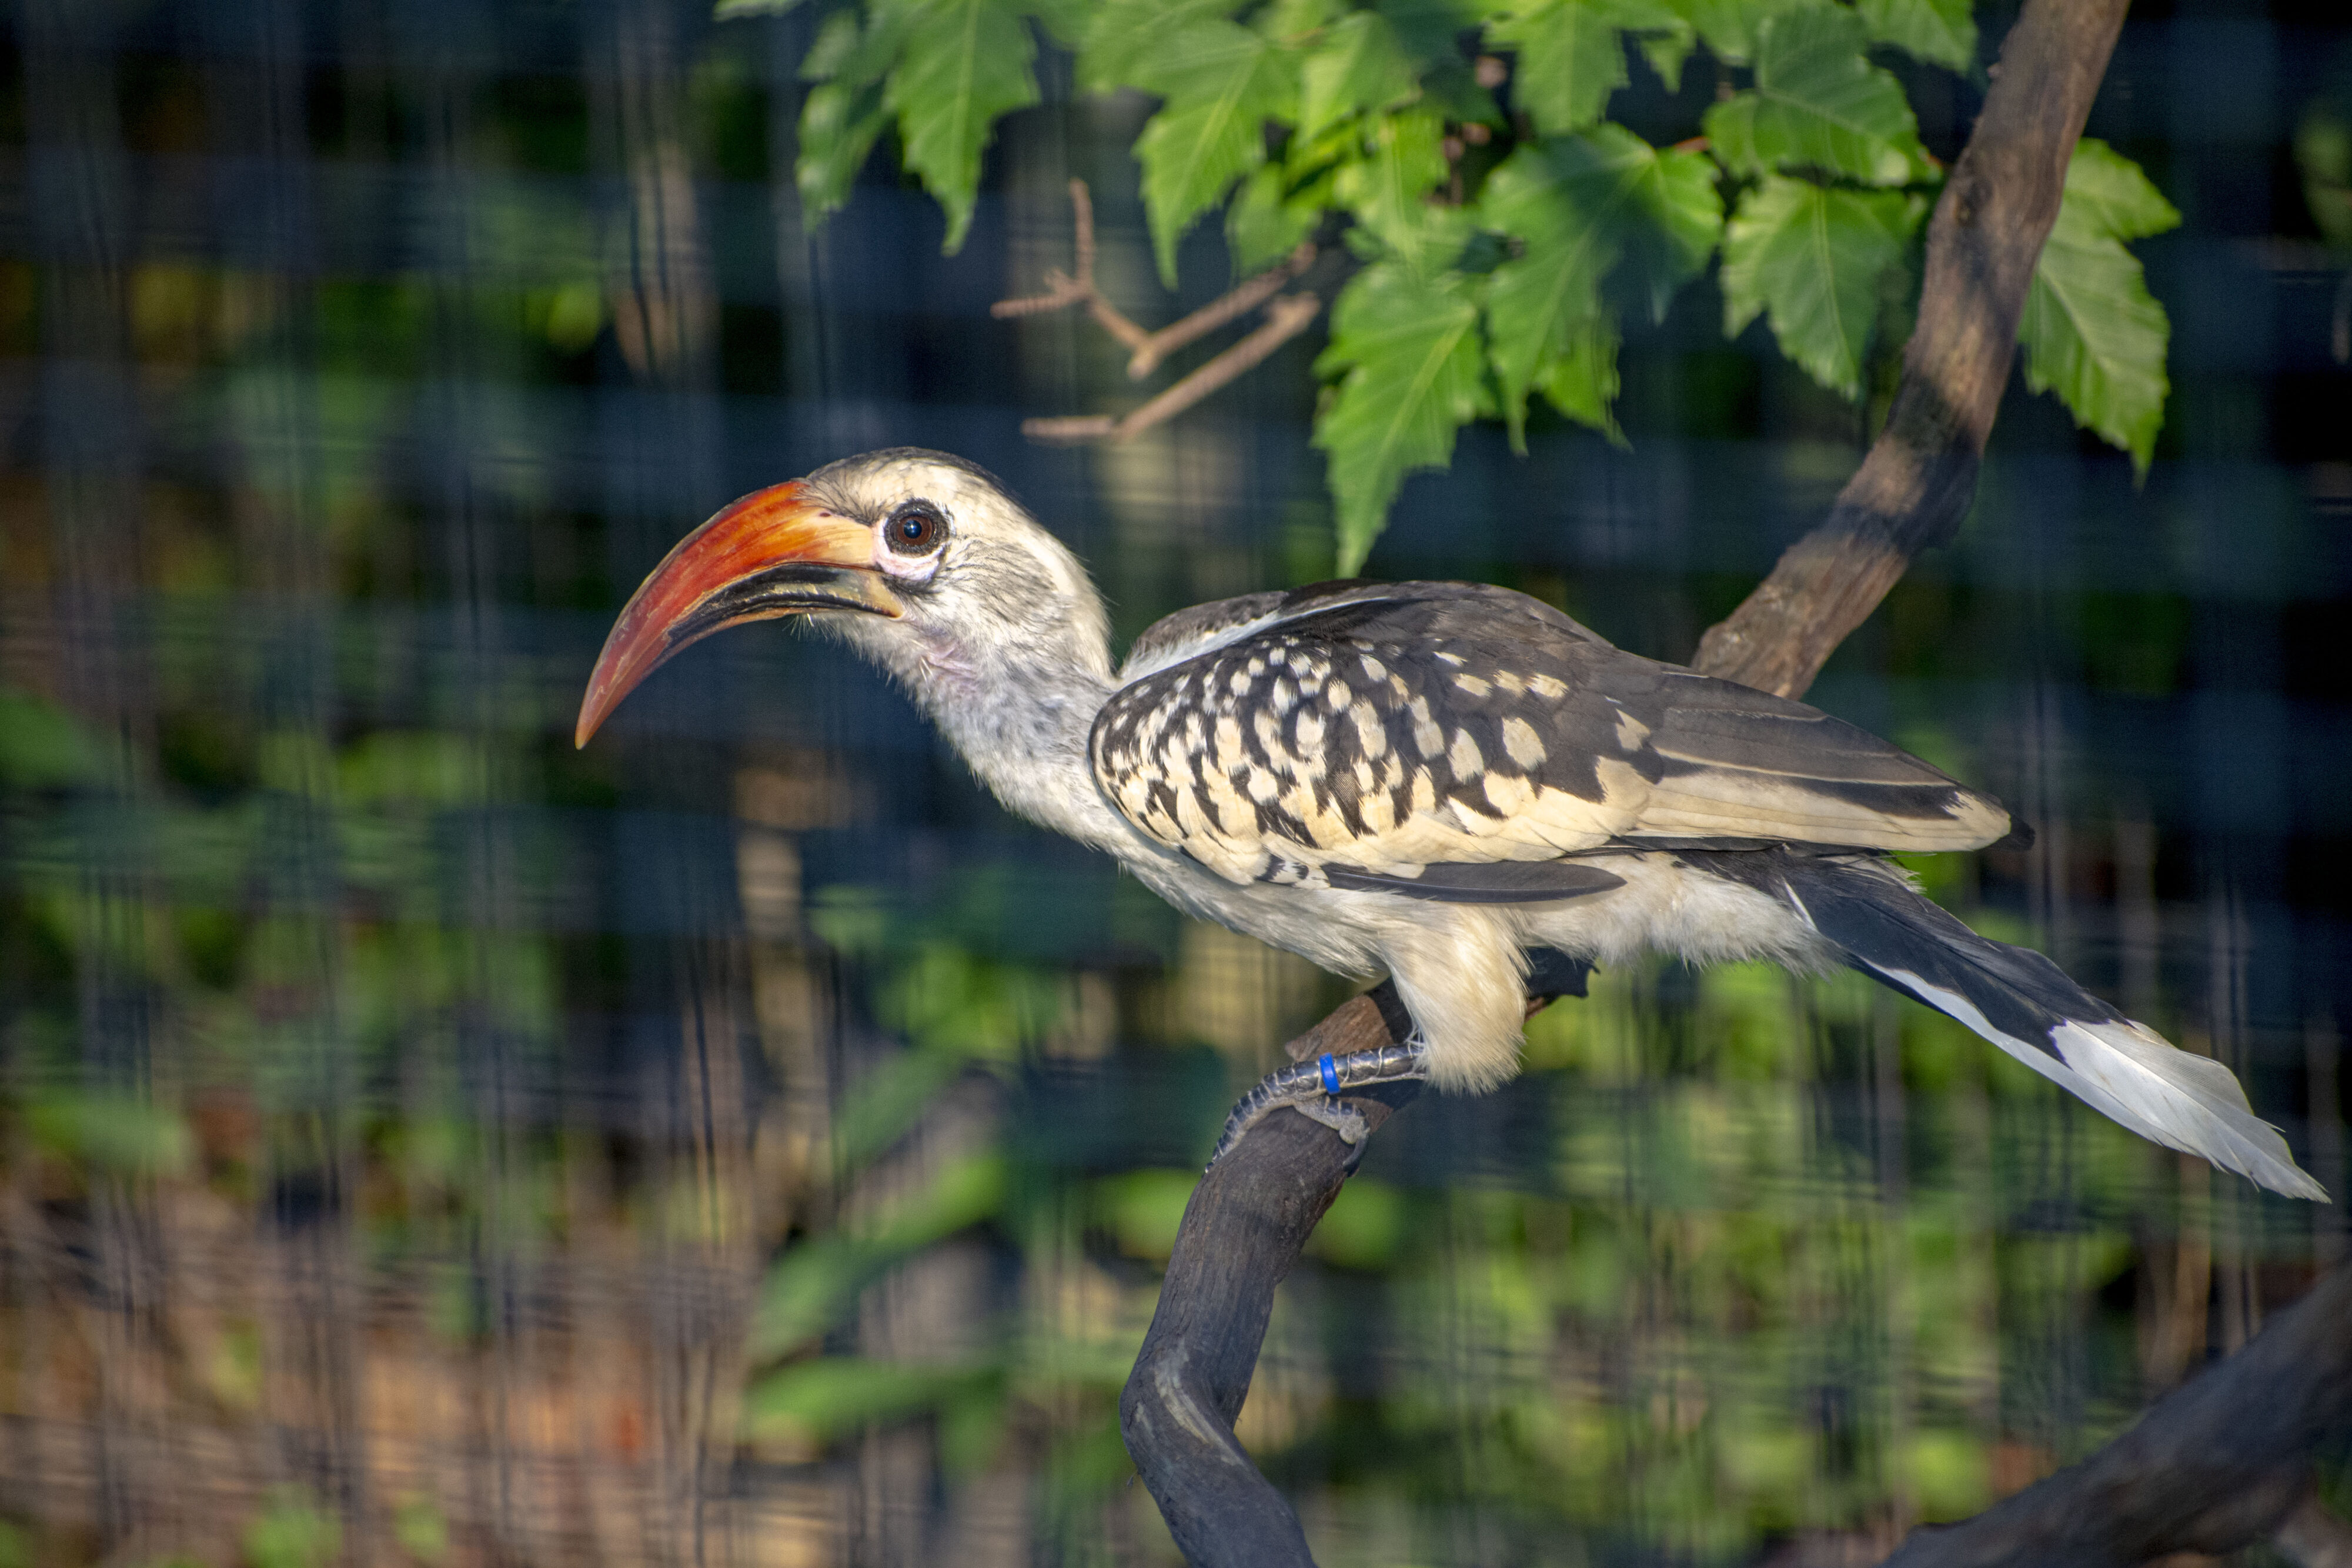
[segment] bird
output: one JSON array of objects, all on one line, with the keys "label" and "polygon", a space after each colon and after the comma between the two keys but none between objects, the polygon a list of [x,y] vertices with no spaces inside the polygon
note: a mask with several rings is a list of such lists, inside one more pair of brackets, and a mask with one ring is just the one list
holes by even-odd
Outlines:
[{"label": "bird", "polygon": [[1009,811],[1109,856],[1171,904],[1349,977],[1390,977],[1413,1027],[1402,1045],[1285,1068],[1244,1098],[1219,1153],[1262,1114],[1287,1103],[1358,1141],[1363,1126],[1338,1092],[1404,1078],[1458,1092],[1488,1092],[1517,1073],[1529,994],[1581,993],[1586,971],[1657,950],[1696,964],[1765,958],[1804,975],[1850,967],[1953,1019],[2135,1133],[2293,1197],[2328,1200],[2221,1062],[2182,1050],[2084,989],[2043,954],[1985,938],[1923,895],[1892,856],[2030,841],[2006,807],[1874,735],[1809,706],[1622,650],[1536,598],[1479,582],[1346,580],[1220,600],[1160,620],[1114,665],[1105,603],[1079,559],[982,466],[950,454],[901,446],[846,458],[735,500],[681,539],[622,608],[589,678],[574,736],[581,747],[646,675],[704,637],[745,622],[794,616],[838,638],[896,681]]}]

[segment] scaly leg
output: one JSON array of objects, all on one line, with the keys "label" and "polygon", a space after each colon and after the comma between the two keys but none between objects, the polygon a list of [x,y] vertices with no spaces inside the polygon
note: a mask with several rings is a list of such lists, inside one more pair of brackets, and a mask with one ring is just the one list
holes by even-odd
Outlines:
[{"label": "scaly leg", "polygon": [[1354,1145],[1367,1134],[1363,1117],[1337,1098],[1343,1090],[1374,1084],[1426,1078],[1426,1045],[1417,1039],[1371,1051],[1339,1055],[1327,1054],[1281,1069],[1266,1077],[1236,1103],[1208,1164],[1211,1169],[1248,1131],[1272,1111],[1286,1105],[1335,1129],[1344,1142]]}]

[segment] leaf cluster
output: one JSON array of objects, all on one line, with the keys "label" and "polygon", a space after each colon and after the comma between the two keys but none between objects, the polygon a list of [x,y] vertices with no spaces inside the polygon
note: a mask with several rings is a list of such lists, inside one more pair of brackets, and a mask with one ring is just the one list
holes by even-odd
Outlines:
[{"label": "leaf cluster", "polygon": [[[1678,293],[1718,261],[1727,338],[1761,319],[1783,355],[1827,390],[1858,401],[1883,321],[1905,319],[1923,229],[1946,172],[1924,147],[1902,81],[1882,62],[1895,53],[1953,72],[1974,72],[1979,39],[1965,0],[857,0],[825,17],[808,55],[798,177],[812,214],[837,208],[885,125],[896,123],[903,159],[947,210],[950,252],[966,235],[983,150],[998,116],[1037,101],[1035,29],[1073,52],[1082,91],[1147,93],[1160,101],[1134,143],[1152,250],[1163,282],[1174,286],[1179,241],[1221,207],[1234,264],[1252,272],[1315,234],[1340,229],[1360,264],[1335,303],[1313,440],[1328,455],[1343,572],[1360,568],[1407,475],[1449,464],[1456,432],[1474,418],[1500,417],[1520,448],[1531,399],[1620,441],[1612,412],[1625,319],[1661,321]],[[2146,467],[2162,419],[2168,324],[2125,244],[2178,222],[2142,172],[2107,147],[2083,144],[2021,331],[2029,382]],[[1716,72],[1720,89],[1679,144],[1657,146],[1607,116],[1637,57],[1673,90],[1696,58]]]}]

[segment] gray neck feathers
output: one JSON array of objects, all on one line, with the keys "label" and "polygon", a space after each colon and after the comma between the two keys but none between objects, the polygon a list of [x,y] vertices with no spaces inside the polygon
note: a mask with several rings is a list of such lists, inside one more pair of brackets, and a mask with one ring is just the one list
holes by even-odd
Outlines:
[{"label": "gray neck feathers", "polygon": [[1002,803],[1018,815],[1098,848],[1120,854],[1140,846],[1139,837],[1097,789],[1087,748],[1093,721],[1112,690],[1106,620],[1094,590],[1080,578],[1084,595],[1030,598],[959,596],[959,609],[984,603],[985,613],[950,617],[918,613],[892,622],[866,617],[828,617],[841,633],[900,683]]}]

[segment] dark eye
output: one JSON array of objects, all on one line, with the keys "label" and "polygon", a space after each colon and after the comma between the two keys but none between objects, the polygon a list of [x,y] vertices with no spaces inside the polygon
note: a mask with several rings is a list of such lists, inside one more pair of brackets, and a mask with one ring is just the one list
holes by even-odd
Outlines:
[{"label": "dark eye", "polygon": [[911,499],[898,507],[884,524],[884,534],[890,549],[897,553],[913,556],[928,555],[941,545],[949,533],[947,520],[929,502]]}]

